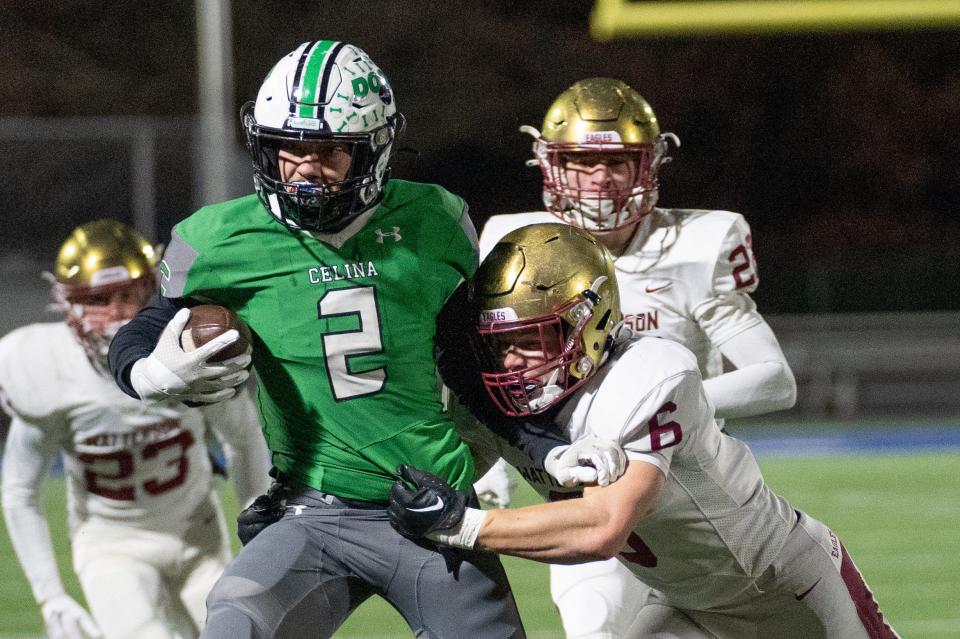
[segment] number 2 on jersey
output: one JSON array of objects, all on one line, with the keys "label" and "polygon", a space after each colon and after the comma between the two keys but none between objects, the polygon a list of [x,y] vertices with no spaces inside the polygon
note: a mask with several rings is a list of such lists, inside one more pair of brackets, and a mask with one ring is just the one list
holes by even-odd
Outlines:
[{"label": "number 2 on jersey", "polygon": [[734,265],[732,273],[735,282],[736,288],[740,289],[756,284],[758,280],[757,275],[757,264],[752,249],[752,239],[750,234],[747,234],[744,242],[736,247],[728,256],[728,261]]},{"label": "number 2 on jersey", "polygon": [[328,290],[318,302],[318,319],[354,316],[359,322],[359,329],[323,333],[322,340],[327,373],[334,396],[339,401],[366,396],[379,392],[383,387],[386,380],[386,371],[384,367],[356,373],[351,371],[350,359],[359,356],[383,353],[383,344],[375,288],[369,286]]}]

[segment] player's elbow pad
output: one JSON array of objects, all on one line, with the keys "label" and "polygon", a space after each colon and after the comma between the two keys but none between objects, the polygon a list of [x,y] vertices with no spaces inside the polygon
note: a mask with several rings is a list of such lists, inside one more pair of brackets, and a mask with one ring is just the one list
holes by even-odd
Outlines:
[{"label": "player's elbow pad", "polygon": [[785,410],[791,408],[795,405],[797,397],[797,387],[795,377],[787,362],[777,362],[778,372],[776,376],[777,383],[776,386],[780,391],[776,399],[777,410]]}]

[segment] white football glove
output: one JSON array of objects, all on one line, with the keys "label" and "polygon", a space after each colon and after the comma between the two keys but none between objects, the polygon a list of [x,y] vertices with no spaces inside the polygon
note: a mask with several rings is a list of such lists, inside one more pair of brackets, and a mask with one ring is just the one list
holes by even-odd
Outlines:
[{"label": "white football glove", "polygon": [[238,339],[240,334],[234,329],[229,330],[193,351],[185,352],[180,345],[180,336],[190,316],[190,310],[185,308],[178,311],[163,330],[156,346],[150,356],[137,360],[131,368],[130,377],[131,385],[141,399],[155,401],[171,398],[183,401],[199,403],[215,403],[229,398],[237,394],[237,387],[248,379],[252,348],[243,354],[220,362],[208,363],[207,359]]},{"label": "white football glove", "polygon": [[506,461],[501,458],[473,485],[479,499],[483,503],[498,508],[506,508],[510,506],[513,490],[516,484],[512,477],[508,474]]},{"label": "white football glove", "polygon": [[559,446],[551,450],[544,462],[545,470],[564,487],[570,487],[586,483],[595,483],[603,487],[615,481],[625,472],[627,461],[626,455],[616,441],[590,436],[586,436],[567,446]]},{"label": "white football glove", "polygon": [[60,593],[42,604],[41,610],[47,633],[49,639],[98,639],[103,636],[100,630],[88,612],[66,593]]}]

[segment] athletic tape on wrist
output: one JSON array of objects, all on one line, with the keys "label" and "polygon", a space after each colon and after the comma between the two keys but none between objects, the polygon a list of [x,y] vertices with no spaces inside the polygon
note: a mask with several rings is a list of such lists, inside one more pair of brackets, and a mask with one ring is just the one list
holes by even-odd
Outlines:
[{"label": "athletic tape on wrist", "polygon": [[482,524],[487,516],[487,512],[479,509],[466,508],[459,524],[454,528],[443,531],[435,531],[426,535],[428,539],[449,546],[466,549],[473,549]]}]

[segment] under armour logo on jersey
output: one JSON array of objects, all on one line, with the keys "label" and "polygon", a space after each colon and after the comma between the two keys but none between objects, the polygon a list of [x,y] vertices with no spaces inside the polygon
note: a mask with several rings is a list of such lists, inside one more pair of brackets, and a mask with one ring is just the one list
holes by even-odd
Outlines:
[{"label": "under armour logo on jersey", "polygon": [[295,517],[302,514],[303,510],[308,507],[304,505],[289,505],[285,507],[288,509],[293,509]]},{"label": "under armour logo on jersey", "polygon": [[400,234],[400,227],[394,226],[390,232],[385,232],[378,228],[375,232],[377,236],[376,242],[382,244],[384,243],[384,237],[393,237],[395,242],[399,242],[402,238]]}]

